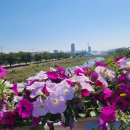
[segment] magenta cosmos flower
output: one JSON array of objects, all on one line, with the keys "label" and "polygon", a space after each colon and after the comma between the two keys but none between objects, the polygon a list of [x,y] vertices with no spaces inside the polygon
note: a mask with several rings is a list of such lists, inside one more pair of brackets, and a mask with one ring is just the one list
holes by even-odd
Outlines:
[{"label": "magenta cosmos flower", "polygon": [[105,63],[102,61],[95,61],[96,66],[105,66]]},{"label": "magenta cosmos flower", "polygon": [[2,119],[4,114],[1,110],[0,112],[0,124],[4,123],[3,122],[3,121]]},{"label": "magenta cosmos flower", "polygon": [[57,66],[57,70],[60,71],[60,72],[65,74],[66,69],[60,66]]},{"label": "magenta cosmos flower", "polygon": [[53,114],[61,113],[65,111],[66,109],[66,102],[65,98],[57,93],[52,93],[46,98],[45,103],[46,107],[47,106],[49,112]]},{"label": "magenta cosmos flower", "polygon": [[13,92],[17,95],[19,94],[17,87],[17,83],[14,83],[12,88]]},{"label": "magenta cosmos flower", "polygon": [[33,104],[29,101],[27,99],[23,98],[19,103],[17,109],[19,115],[23,118],[27,118],[31,117],[33,109]]},{"label": "magenta cosmos flower", "polygon": [[93,81],[94,79],[94,81],[98,78],[98,74],[96,72],[92,72],[90,76]]},{"label": "magenta cosmos flower", "polygon": [[14,126],[15,116],[15,114],[16,116],[15,111],[6,111],[8,112],[4,112],[3,121],[4,124]]},{"label": "magenta cosmos flower", "polygon": [[84,71],[82,70],[83,69],[77,66],[75,70],[74,69],[74,74],[78,76],[84,75]]},{"label": "magenta cosmos flower", "polygon": [[45,107],[45,102],[41,97],[40,95],[35,102],[33,102],[34,107],[32,115],[34,116],[32,117],[38,117],[46,115],[48,112],[46,105]]},{"label": "magenta cosmos flower", "polygon": [[122,74],[118,76],[117,81],[119,83],[123,83],[127,82],[127,78],[126,75]]},{"label": "magenta cosmos flower", "polygon": [[6,71],[1,65],[0,67],[0,78],[5,78],[6,76]]},{"label": "magenta cosmos flower", "polygon": [[34,127],[38,126],[41,121],[41,117],[36,118],[38,117],[33,117],[32,122],[32,127]]},{"label": "magenta cosmos flower", "polygon": [[105,87],[103,92],[104,100],[106,100],[110,98],[111,96],[112,98],[112,91],[110,89],[106,88]]},{"label": "magenta cosmos flower", "polygon": [[90,94],[90,92],[86,89],[84,89],[80,92],[81,96],[88,97]]},{"label": "magenta cosmos flower", "polygon": [[104,123],[108,123],[112,122],[116,120],[116,116],[115,107],[113,106],[105,106],[107,107],[102,107],[100,117],[100,119],[104,121]]},{"label": "magenta cosmos flower", "polygon": [[126,100],[124,100],[126,99],[119,96],[115,98],[114,102],[113,102],[115,106],[123,111],[124,111],[128,108],[129,104],[130,103]]},{"label": "magenta cosmos flower", "polygon": [[126,76],[129,81],[130,79],[130,71],[128,71]]},{"label": "magenta cosmos flower", "polygon": [[115,63],[118,63],[125,60],[127,58],[123,56],[121,56],[115,59],[114,60]]}]

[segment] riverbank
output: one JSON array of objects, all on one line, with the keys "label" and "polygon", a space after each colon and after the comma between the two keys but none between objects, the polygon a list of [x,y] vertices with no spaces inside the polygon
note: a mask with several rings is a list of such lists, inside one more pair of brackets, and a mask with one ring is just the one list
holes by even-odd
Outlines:
[{"label": "riverbank", "polygon": [[83,65],[86,61],[90,60],[91,57],[79,57],[75,58],[72,58],[55,61],[53,61],[37,64],[32,64],[28,66],[23,66],[16,68],[7,69],[7,80],[9,81],[13,79],[17,82],[25,82],[25,80],[29,77],[34,75],[40,71],[42,71],[40,70],[46,71],[50,69],[50,67],[55,67],[57,65],[67,68],[70,67]]}]

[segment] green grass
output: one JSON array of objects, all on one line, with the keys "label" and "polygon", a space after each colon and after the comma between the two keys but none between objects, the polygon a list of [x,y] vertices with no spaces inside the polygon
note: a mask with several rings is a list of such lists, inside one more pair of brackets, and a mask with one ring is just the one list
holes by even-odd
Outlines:
[{"label": "green grass", "polygon": [[79,58],[70,58],[56,61],[52,61],[38,64],[31,64],[28,66],[24,66],[13,68],[13,70],[11,69],[7,69],[7,79],[9,82],[12,78],[13,79],[17,82],[23,82],[21,81],[25,82],[27,78],[34,75],[40,71],[42,71],[40,70],[46,71],[50,69],[50,67],[55,67],[55,65],[58,65],[66,68],[75,66],[80,65],[81,65],[86,61],[90,59],[86,57],[81,57]]}]

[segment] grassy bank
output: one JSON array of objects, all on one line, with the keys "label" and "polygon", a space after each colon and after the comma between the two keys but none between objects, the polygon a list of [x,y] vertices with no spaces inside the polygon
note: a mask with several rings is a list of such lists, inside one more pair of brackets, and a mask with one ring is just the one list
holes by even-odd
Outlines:
[{"label": "grassy bank", "polygon": [[16,82],[20,82],[24,81],[29,77],[34,75],[40,71],[42,70],[45,71],[49,70],[50,67],[55,67],[55,65],[57,65],[67,68],[67,67],[71,67],[79,65],[82,65],[86,60],[90,60],[86,57],[81,57],[77,58],[72,58],[55,61],[53,61],[37,64],[31,64],[28,66],[24,66],[11,69],[7,69],[7,80],[15,79]]}]

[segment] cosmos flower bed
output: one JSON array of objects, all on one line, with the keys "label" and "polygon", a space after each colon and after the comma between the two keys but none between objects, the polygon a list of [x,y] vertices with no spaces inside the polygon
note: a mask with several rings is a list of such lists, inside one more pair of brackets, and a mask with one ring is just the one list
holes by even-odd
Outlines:
[{"label": "cosmos flower bed", "polygon": [[94,66],[88,67],[82,67],[84,68],[77,67],[72,71],[66,69],[59,66],[57,66],[55,70],[51,68],[49,71],[45,72],[42,71],[34,76],[28,78],[26,83],[21,84],[14,82],[11,84],[5,81],[6,77],[6,71],[1,65],[0,68],[0,123],[0,128],[8,128],[13,130],[16,127],[30,126],[31,125],[33,129],[40,124],[44,126],[46,123],[50,128],[50,130],[54,130],[54,123],[61,122],[62,127],[70,127],[71,130],[74,126],[74,121],[79,118],[84,118],[92,116],[96,116],[99,117],[99,130],[107,130],[108,123],[112,126],[113,122],[118,120],[121,122],[120,129],[125,129],[123,124],[129,124],[130,106],[130,58],[120,57],[117,58],[109,65],[103,62],[95,62]]}]

